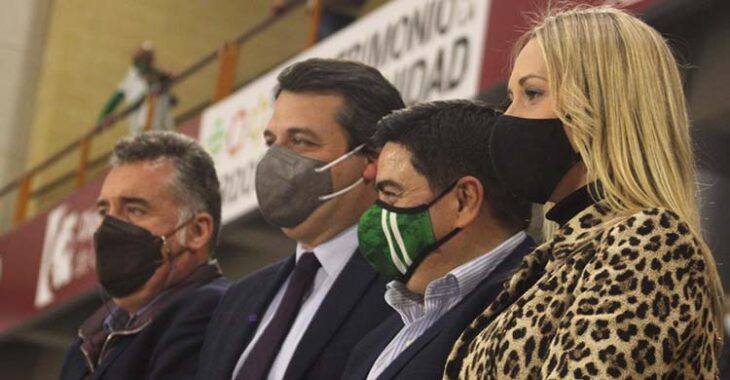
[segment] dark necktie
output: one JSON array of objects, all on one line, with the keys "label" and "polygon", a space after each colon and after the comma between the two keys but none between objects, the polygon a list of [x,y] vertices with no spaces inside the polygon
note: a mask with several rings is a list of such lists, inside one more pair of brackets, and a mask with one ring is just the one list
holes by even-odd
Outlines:
[{"label": "dark necktie", "polygon": [[236,377],[236,380],[261,380],[266,378],[273,362],[296,317],[301,306],[305,292],[310,289],[320,264],[313,252],[306,252],[299,259],[293,271],[283,297],[273,317],[249,354]]}]

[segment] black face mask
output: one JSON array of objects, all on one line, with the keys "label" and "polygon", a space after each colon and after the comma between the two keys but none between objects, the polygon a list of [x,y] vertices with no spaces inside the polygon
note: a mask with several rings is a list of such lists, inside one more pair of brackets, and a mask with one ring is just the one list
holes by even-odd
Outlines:
[{"label": "black face mask", "polygon": [[562,122],[558,119],[525,119],[501,114],[496,120],[490,137],[489,150],[496,175],[505,186],[516,195],[532,202],[543,204],[548,200],[560,181],[570,168],[581,159],[579,154],[574,151],[564,131]]},{"label": "black face mask", "polygon": [[[163,262],[162,249],[165,243],[165,236],[156,236],[145,229],[127,222],[106,215],[101,225],[94,235],[94,244],[96,259],[96,269],[99,282],[109,295],[115,298],[125,297],[140,289],[152,276],[156,270]],[[187,224],[187,222],[182,224],[167,235],[173,234]]]}]

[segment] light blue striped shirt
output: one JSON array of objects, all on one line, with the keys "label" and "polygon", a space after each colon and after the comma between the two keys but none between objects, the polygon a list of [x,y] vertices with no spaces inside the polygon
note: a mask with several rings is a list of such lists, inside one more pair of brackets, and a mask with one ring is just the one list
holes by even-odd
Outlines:
[{"label": "light blue striped shirt", "polygon": [[396,281],[388,282],[385,297],[386,302],[400,314],[404,326],[380,354],[369,373],[367,380],[376,379],[400,354],[446,313],[472,291],[520,244],[528,237],[525,232],[521,231],[502,243],[491,251],[476,258],[452,270],[444,276],[433,281],[427,286],[424,297],[409,291],[403,283]]}]

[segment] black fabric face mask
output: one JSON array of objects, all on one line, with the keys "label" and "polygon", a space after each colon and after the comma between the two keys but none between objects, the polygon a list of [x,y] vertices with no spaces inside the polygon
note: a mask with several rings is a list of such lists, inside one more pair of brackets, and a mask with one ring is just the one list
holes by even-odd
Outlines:
[{"label": "black fabric face mask", "polygon": [[[157,236],[143,228],[107,215],[94,235],[94,244],[96,260],[96,269],[99,282],[109,295],[115,298],[125,297],[140,289],[152,276],[156,270],[163,262],[162,249],[166,239],[162,236]],[[167,235],[173,234],[187,224],[187,222],[182,224]]]},{"label": "black fabric face mask", "polygon": [[558,119],[527,119],[505,115],[501,115],[496,119],[490,139],[489,152],[498,179],[511,191],[516,195],[532,202],[543,204],[547,202],[560,181],[570,168],[581,159],[580,155],[574,151],[564,131],[562,122]]}]

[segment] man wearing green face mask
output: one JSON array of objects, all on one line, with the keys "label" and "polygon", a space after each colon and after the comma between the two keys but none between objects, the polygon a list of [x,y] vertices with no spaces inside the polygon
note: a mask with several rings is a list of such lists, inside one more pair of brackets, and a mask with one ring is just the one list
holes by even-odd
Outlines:
[{"label": "man wearing green face mask", "polygon": [[502,284],[519,265],[523,256],[531,251],[535,243],[523,232],[529,222],[530,204],[515,197],[497,183],[487,149],[496,111],[473,101],[449,101],[422,104],[391,114],[380,121],[374,138],[376,147],[381,149],[376,178],[379,200],[364,213],[358,227],[360,251],[376,270],[392,279],[385,293],[386,302],[398,312],[365,337],[352,352],[345,371],[345,379],[417,379],[441,378],[445,362],[454,342],[476,315],[488,305],[502,288]]}]

